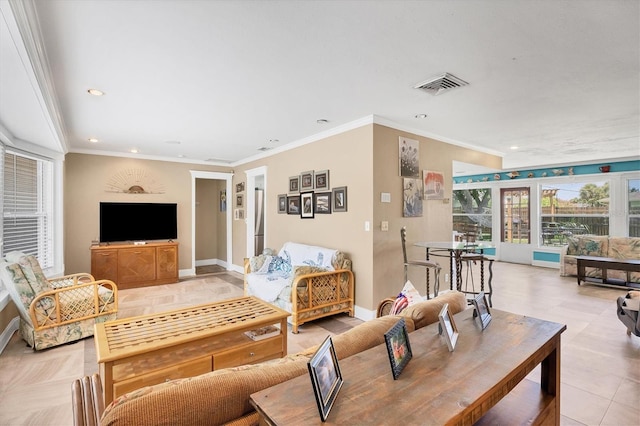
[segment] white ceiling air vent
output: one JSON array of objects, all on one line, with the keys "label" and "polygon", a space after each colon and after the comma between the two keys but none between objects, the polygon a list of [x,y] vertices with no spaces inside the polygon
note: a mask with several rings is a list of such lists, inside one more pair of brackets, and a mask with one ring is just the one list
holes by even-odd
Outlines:
[{"label": "white ceiling air vent", "polygon": [[463,80],[448,73],[444,73],[444,74],[423,82],[422,82],[413,87],[422,90],[430,94],[434,95],[438,95],[446,91],[460,87],[465,86],[469,84]]}]

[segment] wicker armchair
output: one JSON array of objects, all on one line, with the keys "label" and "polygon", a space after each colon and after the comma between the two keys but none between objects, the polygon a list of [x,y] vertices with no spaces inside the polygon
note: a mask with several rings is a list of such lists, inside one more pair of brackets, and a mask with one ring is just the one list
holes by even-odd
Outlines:
[{"label": "wicker armchair", "polygon": [[36,258],[19,252],[14,252],[7,254],[4,262],[0,262],[0,276],[20,314],[20,332],[23,339],[36,351],[79,340],[94,335],[94,323],[115,319],[117,311],[117,286],[110,280],[95,280],[93,276],[87,273],[80,273],[49,280],[45,276]]}]

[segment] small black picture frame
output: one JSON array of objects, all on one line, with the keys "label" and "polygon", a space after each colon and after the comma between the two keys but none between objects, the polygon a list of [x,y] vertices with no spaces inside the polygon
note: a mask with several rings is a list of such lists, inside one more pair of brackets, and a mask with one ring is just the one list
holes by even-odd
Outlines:
[{"label": "small black picture frame", "polygon": [[397,380],[400,374],[412,357],[412,353],[405,321],[401,318],[393,327],[386,332],[384,336],[394,380]]},{"label": "small black picture frame", "polygon": [[288,196],[287,199],[287,213],[293,215],[300,215],[300,196],[298,195],[296,196]]},{"label": "small black picture frame", "polygon": [[473,300],[474,309],[473,318],[478,317],[478,318],[483,331],[486,328],[492,319],[487,301],[486,296],[484,292],[480,292]]},{"label": "small black picture frame", "polygon": [[331,214],[332,208],[331,209],[332,192],[314,192],[314,210],[315,214]]},{"label": "small black picture frame", "polygon": [[444,337],[450,352],[456,348],[455,347],[459,333],[452,314],[449,308],[448,303],[445,303],[441,310],[439,314],[439,328],[440,332]]},{"label": "small black picture frame", "polygon": [[333,188],[332,193],[332,200],[333,212],[347,212],[347,186]]},{"label": "small black picture frame", "polygon": [[313,192],[304,192],[300,194],[300,214],[301,218],[306,219],[314,219],[314,201]]},{"label": "small black picture frame", "polygon": [[343,380],[334,347],[330,336],[324,340],[307,364],[321,420],[325,422],[336,399],[337,395],[343,384]]}]

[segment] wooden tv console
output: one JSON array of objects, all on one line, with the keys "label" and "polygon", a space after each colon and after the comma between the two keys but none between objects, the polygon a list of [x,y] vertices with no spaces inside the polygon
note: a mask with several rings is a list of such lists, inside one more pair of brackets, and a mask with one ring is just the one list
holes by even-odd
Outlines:
[{"label": "wooden tv console", "polygon": [[108,279],[114,281],[120,289],[174,283],[178,281],[178,242],[154,242],[141,245],[131,244],[120,244],[91,246],[91,274],[97,279]]}]

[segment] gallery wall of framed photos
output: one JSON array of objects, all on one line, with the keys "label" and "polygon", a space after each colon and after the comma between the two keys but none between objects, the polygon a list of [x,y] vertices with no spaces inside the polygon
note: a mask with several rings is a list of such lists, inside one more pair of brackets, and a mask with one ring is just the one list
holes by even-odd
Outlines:
[{"label": "gallery wall of framed photos", "polygon": [[304,171],[297,175],[289,177],[288,182],[288,194],[277,194],[277,210],[279,214],[283,214],[296,215],[303,219],[312,219],[317,215],[347,212],[347,187],[343,186],[330,188],[330,170],[310,170]]}]

